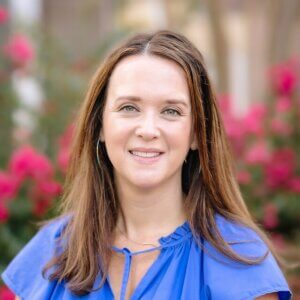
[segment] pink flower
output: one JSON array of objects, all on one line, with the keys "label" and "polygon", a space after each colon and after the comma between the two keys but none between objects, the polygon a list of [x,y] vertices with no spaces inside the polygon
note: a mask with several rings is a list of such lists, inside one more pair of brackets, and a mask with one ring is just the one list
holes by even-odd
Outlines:
[{"label": "pink flower", "polygon": [[265,204],[263,208],[264,213],[263,214],[263,225],[264,225],[266,229],[273,229],[277,227],[279,223],[278,214],[278,209],[272,202]]},{"label": "pink flower", "polygon": [[0,24],[4,24],[8,19],[8,13],[7,9],[2,6],[0,6]]},{"label": "pink flower", "polygon": [[69,166],[70,155],[70,151],[67,149],[61,149],[58,154],[57,159],[57,163],[59,168],[61,172],[65,174],[67,172],[68,164]]},{"label": "pink flower", "polygon": [[62,190],[62,188],[60,184],[53,180],[50,179],[42,181],[37,181],[35,185],[33,186],[29,192],[29,197],[33,202],[33,214],[40,216],[44,215],[51,206],[54,198],[61,194]]},{"label": "pink flower", "polygon": [[293,177],[295,178],[291,178],[288,183],[288,186],[291,191],[296,193],[300,193],[300,177]]},{"label": "pink flower", "polygon": [[296,85],[297,79],[296,71],[291,62],[290,62],[279,64],[271,68],[271,80],[274,90],[281,95],[291,95]]},{"label": "pink flower", "polygon": [[5,286],[1,286],[0,289],[0,299],[3,300],[13,300],[15,299],[15,295]]},{"label": "pink flower", "polygon": [[38,182],[35,188],[35,194],[37,195],[41,195],[44,197],[48,197],[52,198],[57,196],[61,193],[62,189],[61,185],[57,182],[53,180],[46,180],[48,181],[44,181]]},{"label": "pink flower", "polygon": [[219,98],[219,106],[222,113],[222,117],[227,135],[230,139],[231,145],[236,155],[240,155],[243,151],[245,143],[246,132],[245,127],[244,125],[243,127],[243,120],[236,116],[233,112],[232,107],[232,103],[229,96],[224,95]]},{"label": "pink flower", "polygon": [[249,164],[253,165],[258,164],[264,164],[268,162],[270,158],[271,155],[270,152],[267,147],[266,143],[264,141],[260,141],[258,142],[248,149],[245,155],[245,161]]},{"label": "pink flower", "polygon": [[244,127],[242,126],[241,125],[241,121],[230,116],[224,116],[223,119],[224,119],[224,123],[227,134],[231,139],[241,139],[244,137],[245,133]]},{"label": "pink flower", "polygon": [[3,172],[0,171],[0,200],[5,200],[14,198],[16,195],[19,187],[18,180],[10,174]]},{"label": "pink flower", "polygon": [[30,43],[25,36],[19,35],[14,35],[16,36],[12,36],[8,42],[4,47],[4,52],[11,60],[11,61],[17,65],[21,65],[22,66],[26,64],[31,61],[34,57],[34,51]]},{"label": "pink flower", "polygon": [[53,176],[54,172],[53,168],[50,162],[47,157],[40,154],[33,148],[27,145],[20,148],[13,153],[10,160],[9,165],[10,172],[22,181],[24,179],[27,177],[31,177],[35,179],[39,180]]},{"label": "pink flower", "polygon": [[229,95],[219,95],[218,100],[219,107],[223,114],[231,114],[232,112],[231,102],[230,97]]},{"label": "pink flower", "polygon": [[252,134],[259,136],[263,136],[264,134],[264,127],[263,120],[265,119],[266,113],[266,106],[262,104],[256,104],[251,107],[244,119],[242,123],[242,126],[244,126],[247,133]]},{"label": "pink flower", "polygon": [[59,151],[57,157],[57,162],[58,166],[62,173],[66,173],[69,164],[70,156],[70,150],[74,132],[74,124],[69,125],[66,130],[59,140]]},{"label": "pink flower", "polygon": [[270,160],[266,166],[264,172],[265,170],[266,181],[267,185],[272,188],[281,187],[285,187],[288,182],[293,175],[295,167],[295,155],[292,149],[288,148],[284,148],[286,149],[281,149],[273,152]]},{"label": "pink flower", "polygon": [[69,148],[71,144],[73,139],[74,129],[74,124],[72,124],[68,126],[63,134],[59,139],[59,145],[64,148]]},{"label": "pink flower", "polygon": [[51,206],[52,202],[52,199],[47,197],[43,198],[42,197],[40,198],[35,200],[34,203],[33,210],[33,214],[39,217],[43,216],[48,210]]},{"label": "pink flower", "polygon": [[6,205],[3,200],[0,200],[0,224],[3,223],[4,223],[8,220],[9,216],[9,212],[6,206]]},{"label": "pink flower", "polygon": [[276,107],[276,111],[280,113],[289,111],[290,110],[292,106],[292,102],[290,97],[286,96],[281,96],[277,98],[275,109]]},{"label": "pink flower", "polygon": [[288,136],[292,133],[293,129],[290,124],[287,123],[281,119],[277,118],[276,118],[271,121],[271,128],[274,133],[278,135],[284,136]]},{"label": "pink flower", "polygon": [[242,171],[238,172],[237,177],[238,182],[241,184],[249,184],[251,180],[251,174],[247,171],[243,170],[245,171]]}]

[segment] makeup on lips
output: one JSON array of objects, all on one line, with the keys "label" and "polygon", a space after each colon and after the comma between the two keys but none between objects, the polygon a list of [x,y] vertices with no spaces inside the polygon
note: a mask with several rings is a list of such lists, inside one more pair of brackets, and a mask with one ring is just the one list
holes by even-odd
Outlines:
[{"label": "makeup on lips", "polygon": [[141,163],[148,164],[150,164],[158,161],[162,155],[164,153],[158,149],[152,149],[154,148],[149,149],[145,148],[135,148],[131,150],[129,150],[129,152],[133,159]]}]

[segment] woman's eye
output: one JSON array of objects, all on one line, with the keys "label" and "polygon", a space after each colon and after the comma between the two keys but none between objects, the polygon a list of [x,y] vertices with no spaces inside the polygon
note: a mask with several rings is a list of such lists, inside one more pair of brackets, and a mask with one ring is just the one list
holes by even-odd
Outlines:
[{"label": "woman's eye", "polygon": [[[180,116],[181,114],[178,110],[169,108],[169,109],[164,110],[163,113],[169,116]],[[126,105],[122,107],[121,106],[120,111],[129,112],[135,112],[139,110],[134,106],[130,105]]]},{"label": "woman's eye", "polygon": [[133,106],[131,105],[125,105],[127,106],[123,106],[120,110],[120,111],[133,112],[138,110]]},{"label": "woman's eye", "polygon": [[181,115],[180,112],[174,109],[167,109],[163,112],[170,116],[180,116]]}]

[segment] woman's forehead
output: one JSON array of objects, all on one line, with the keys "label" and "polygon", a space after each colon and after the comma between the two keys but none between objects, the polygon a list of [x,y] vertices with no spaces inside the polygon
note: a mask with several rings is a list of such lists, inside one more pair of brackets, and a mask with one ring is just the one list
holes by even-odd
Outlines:
[{"label": "woman's forehead", "polygon": [[129,95],[138,97],[142,97],[146,95],[151,96],[156,96],[166,98],[176,98],[185,99],[188,103],[189,99],[189,90],[185,74],[182,68],[176,63],[170,60],[156,56],[150,55],[133,55],[125,58],[118,63],[112,73],[109,84],[108,94],[113,95],[114,98]]}]

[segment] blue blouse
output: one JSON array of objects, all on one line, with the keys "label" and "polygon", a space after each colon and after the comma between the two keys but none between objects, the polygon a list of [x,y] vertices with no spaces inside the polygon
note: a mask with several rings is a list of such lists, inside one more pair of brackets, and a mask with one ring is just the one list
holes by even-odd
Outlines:
[{"label": "blue blouse", "polygon": [[[260,265],[247,265],[233,261],[223,255],[210,244],[204,240],[204,252],[197,244],[192,234],[189,224],[185,222],[169,235],[159,239],[160,246],[145,251],[133,252],[126,248],[121,249],[113,247],[114,251],[122,253],[125,257],[125,263],[120,300],[125,299],[126,289],[131,267],[131,258],[135,255],[149,251],[160,249],[160,254],[143,277],[133,293],[129,299],[158,300],[179,299],[198,300],[208,299],[217,300],[239,300],[254,299],[259,296],[277,291],[280,300],[291,299],[291,293],[286,281],[273,256],[270,253]],[[55,250],[55,240],[59,237],[67,219],[61,219],[43,227],[11,262],[1,276],[8,287],[17,295],[25,300],[58,299],[68,300],[83,299],[110,300],[114,298],[108,279],[100,290],[81,296],[73,295],[67,287],[66,282],[50,281],[43,278],[41,272],[43,267],[52,256]],[[268,248],[253,230],[229,221],[216,214],[216,220],[219,230],[226,241],[234,243],[230,246],[239,254],[254,257],[263,255]],[[94,286],[96,288],[101,278],[97,276]]]}]

